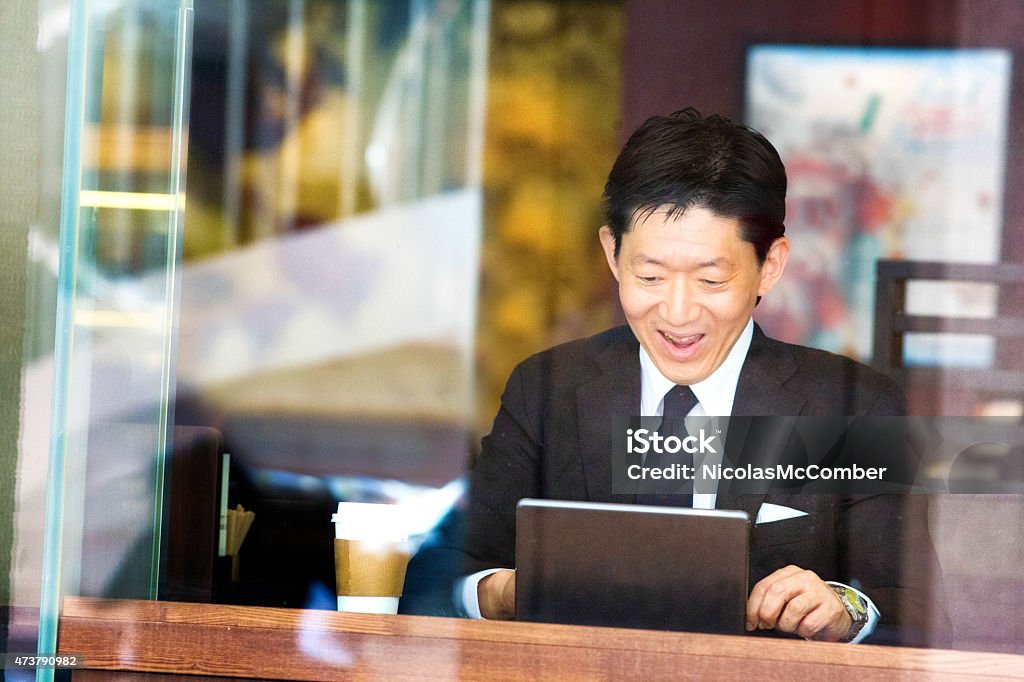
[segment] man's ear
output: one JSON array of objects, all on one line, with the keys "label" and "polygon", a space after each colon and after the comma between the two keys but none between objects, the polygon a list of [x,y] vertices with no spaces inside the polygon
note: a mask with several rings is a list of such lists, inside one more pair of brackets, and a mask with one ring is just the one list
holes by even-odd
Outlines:
[{"label": "man's ear", "polygon": [[770,292],[782,275],[788,260],[789,250],[789,240],[784,235],[773,242],[760,269],[760,279],[757,296],[763,296]]},{"label": "man's ear", "polygon": [[619,276],[617,262],[617,258],[615,252],[615,239],[610,228],[606,225],[601,227],[599,231],[599,235],[602,246],[605,253],[608,265],[613,275],[618,282]]}]

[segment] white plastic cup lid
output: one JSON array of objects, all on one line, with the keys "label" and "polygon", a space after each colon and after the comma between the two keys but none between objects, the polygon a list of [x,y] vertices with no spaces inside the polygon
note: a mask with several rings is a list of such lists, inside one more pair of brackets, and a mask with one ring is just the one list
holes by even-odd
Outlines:
[{"label": "white plastic cup lid", "polygon": [[369,541],[404,541],[409,538],[402,519],[401,509],[398,505],[381,503],[339,502],[337,512],[332,515],[332,521],[335,525],[336,538],[341,539]]}]

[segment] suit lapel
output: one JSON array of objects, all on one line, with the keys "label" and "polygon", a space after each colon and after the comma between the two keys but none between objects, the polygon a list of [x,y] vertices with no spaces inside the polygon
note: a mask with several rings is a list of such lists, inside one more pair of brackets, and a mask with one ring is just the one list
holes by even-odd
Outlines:
[{"label": "suit lapel", "polygon": [[[785,382],[797,372],[797,364],[786,346],[772,341],[764,335],[759,326],[755,324],[750,348],[741,371],[734,400],[732,415],[739,418],[730,423],[727,449],[733,464],[748,464],[766,467],[774,465],[781,458],[794,426],[793,419],[747,420],[741,417],[765,417],[801,414],[805,401],[803,396],[785,388]],[[741,510],[747,512],[753,525],[766,494],[735,493],[725,484],[717,496],[716,508]]]},{"label": "suit lapel", "polygon": [[627,502],[632,500],[612,495],[612,418],[636,416],[640,414],[640,379],[639,344],[630,334],[626,339],[617,340],[597,355],[595,360],[600,370],[598,376],[578,387],[576,395],[579,424],[580,457],[587,489],[587,499],[594,501],[612,501]]},{"label": "suit lapel", "polygon": [[755,323],[753,336],[749,350],[740,373],[732,412],[734,416],[800,415],[805,402],[803,396],[786,388],[784,383],[796,373],[798,366],[787,346],[768,339]]}]

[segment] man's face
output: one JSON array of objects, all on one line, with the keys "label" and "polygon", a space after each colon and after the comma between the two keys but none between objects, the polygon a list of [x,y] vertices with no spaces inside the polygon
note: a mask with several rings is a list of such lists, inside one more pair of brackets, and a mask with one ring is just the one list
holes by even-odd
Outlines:
[{"label": "man's face", "polygon": [[662,374],[676,383],[688,385],[704,380],[722,364],[751,316],[757,297],[768,293],[783,271],[788,254],[788,241],[784,236],[774,242],[764,263],[759,266],[754,246],[739,237],[739,219],[721,217],[704,208],[692,207],[671,218],[665,206],[648,215],[636,220],[623,236],[618,257],[614,253],[614,239],[608,227],[602,228],[600,235],[609,265],[619,285],[620,300],[629,325]]}]

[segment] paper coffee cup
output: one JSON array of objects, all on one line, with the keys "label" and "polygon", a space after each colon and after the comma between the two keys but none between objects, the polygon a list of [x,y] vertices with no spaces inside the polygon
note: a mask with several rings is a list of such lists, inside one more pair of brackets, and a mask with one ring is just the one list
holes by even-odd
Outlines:
[{"label": "paper coffee cup", "polygon": [[408,538],[398,506],[389,504],[339,502],[337,512],[331,517],[336,529],[335,548],[336,580],[338,609],[344,611],[370,613],[397,613],[399,599],[402,592],[409,555]]}]

